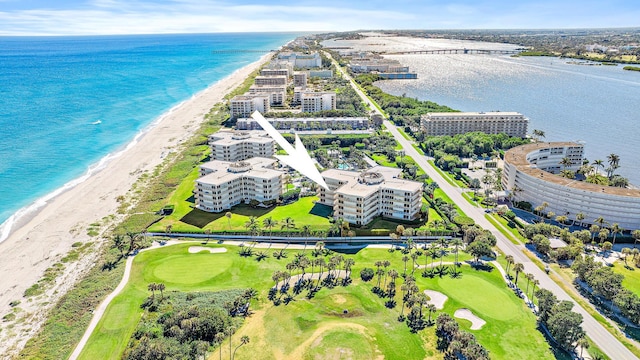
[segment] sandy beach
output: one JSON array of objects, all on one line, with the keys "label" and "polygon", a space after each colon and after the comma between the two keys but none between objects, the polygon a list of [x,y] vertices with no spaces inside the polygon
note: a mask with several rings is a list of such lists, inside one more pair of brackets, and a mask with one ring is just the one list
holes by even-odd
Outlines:
[{"label": "sandy beach", "polygon": [[142,173],[152,170],[163,161],[164,156],[175,149],[198,129],[205,115],[214,104],[222,100],[223,96],[243,82],[249,74],[270,58],[272,54],[267,54],[258,61],[246,66],[187,100],[163,115],[138,141],[117,157],[109,162],[104,168],[73,188],[55,197],[30,218],[24,220],[0,246],[0,318],[11,311],[10,302],[20,300],[20,317],[27,320],[8,329],[5,323],[0,323],[0,358],[9,357],[24,346],[25,342],[38,330],[48,311],[57,301],[92,265],[95,259],[94,251],[74,263],[68,264],[64,274],[58,278],[55,285],[43,296],[27,299],[23,298],[24,291],[39,280],[46,269],[57,262],[69,252],[74,242],[99,242],[100,237],[90,237],[87,233],[87,227],[94,222],[104,223],[103,219],[116,213],[118,206],[117,197],[126,194]]}]

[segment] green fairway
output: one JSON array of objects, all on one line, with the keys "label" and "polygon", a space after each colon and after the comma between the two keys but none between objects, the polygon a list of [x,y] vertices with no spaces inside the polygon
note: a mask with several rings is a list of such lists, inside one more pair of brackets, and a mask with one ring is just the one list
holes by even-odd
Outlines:
[{"label": "green fairway", "polygon": [[[370,291],[376,280],[365,284],[358,278],[362,267],[374,267],[375,261],[386,260],[402,275],[404,268],[403,254],[399,251],[390,252],[386,249],[364,249],[352,255],[343,255],[355,259],[352,285],[330,289],[323,287],[311,300],[300,294],[288,305],[275,306],[267,298],[268,289],[274,285],[271,276],[275,270],[283,270],[297,250],[287,250],[288,258],[279,260],[271,257],[259,262],[253,257],[246,258],[238,255],[238,247],[211,244],[205,246],[227,248],[227,253],[188,253],[189,247],[201,244],[191,243],[164,247],[140,253],[134,261],[129,282],[121,294],[111,303],[81,355],[80,359],[119,359],[143,312],[140,305],[150,294],[146,286],[152,282],[163,282],[167,291],[211,291],[252,287],[258,291],[258,299],[253,307],[255,312],[234,335],[233,345],[243,335],[250,336],[251,342],[237,351],[235,359],[254,359],[259,349],[261,359],[332,359],[338,357],[357,359],[383,358],[388,359],[442,359],[443,355],[435,349],[436,339],[432,325],[416,334],[411,333],[405,323],[397,321],[402,300],[400,286],[402,279],[398,279],[397,306],[393,309],[386,308],[383,300]],[[449,295],[444,311],[453,314],[458,308],[468,308],[488,323],[480,330],[472,331],[496,359],[508,358],[507,354],[528,359],[549,359],[553,358],[543,337],[535,328],[535,318],[524,306],[521,300],[508,290],[497,271],[487,272],[477,271],[464,264],[461,278],[422,278],[419,269],[415,272],[420,291],[428,289],[439,291]],[[431,258],[426,259],[423,255],[417,259],[417,265],[434,262]],[[442,260],[444,264],[454,261],[454,255],[449,252]],[[467,320],[457,319],[463,328],[468,329],[470,324]],[[467,261],[470,255],[460,252],[459,261]],[[228,345],[222,347],[223,355],[228,358]],[[411,272],[412,264],[411,259],[407,263],[407,272]],[[209,359],[217,359],[219,354],[215,351]]]},{"label": "green fairway", "polygon": [[478,338],[479,342],[489,350],[492,358],[499,359],[515,358],[514,354],[518,354],[517,358],[530,359],[553,359],[554,357],[549,346],[540,332],[536,328],[535,316],[529,311],[522,300],[517,297],[505,285],[499,272],[495,269],[489,273],[484,271],[477,271],[467,267],[460,279],[453,279],[449,277],[430,279],[421,282],[426,288],[442,292],[449,297],[443,310],[453,315],[456,309],[467,308],[487,323],[479,330],[468,330],[471,324],[468,320],[457,319],[464,329],[470,331]]}]

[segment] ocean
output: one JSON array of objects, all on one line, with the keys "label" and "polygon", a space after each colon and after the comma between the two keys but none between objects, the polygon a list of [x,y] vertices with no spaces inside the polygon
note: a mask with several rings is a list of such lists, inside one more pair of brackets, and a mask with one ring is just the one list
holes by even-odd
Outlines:
[{"label": "ocean", "polygon": [[227,33],[223,34],[196,34],[60,37],[0,37],[0,158],[0,241],[5,239],[16,220],[44,205],[47,200],[84,180],[108,161],[114,154],[123,149],[164,113],[193,95],[244,66],[257,60],[264,54],[259,52],[239,52],[217,53],[212,51],[238,49],[263,50],[277,49],[298,35],[290,33]]},{"label": "ocean", "polygon": [[[616,172],[628,178],[633,185],[640,186],[640,153],[637,148],[640,120],[638,108],[640,96],[640,72],[622,70],[623,66],[599,66],[577,65],[570,59],[543,57],[513,57],[502,55],[413,55],[391,56],[418,73],[418,80],[400,80],[384,81],[376,83],[386,92],[432,101],[463,111],[518,111],[529,118],[529,133],[538,128],[546,133],[545,141],[578,141],[584,143],[586,157],[591,161],[602,159],[606,165],[607,155],[614,153],[620,156],[620,167]],[[463,47],[472,48],[470,42]]]}]

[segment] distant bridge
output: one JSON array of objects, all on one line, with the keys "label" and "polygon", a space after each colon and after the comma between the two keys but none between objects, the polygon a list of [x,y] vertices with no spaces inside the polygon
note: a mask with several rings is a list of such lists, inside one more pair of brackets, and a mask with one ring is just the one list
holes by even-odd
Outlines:
[{"label": "distant bridge", "polygon": [[506,50],[484,49],[441,49],[437,50],[417,50],[395,51],[385,52],[381,54],[388,55],[405,55],[420,54],[517,54],[524,50]]},{"label": "distant bridge", "polygon": [[214,54],[227,54],[246,53],[268,53],[278,51],[276,50],[268,50],[248,49],[228,49],[226,50],[212,50],[211,53]]}]

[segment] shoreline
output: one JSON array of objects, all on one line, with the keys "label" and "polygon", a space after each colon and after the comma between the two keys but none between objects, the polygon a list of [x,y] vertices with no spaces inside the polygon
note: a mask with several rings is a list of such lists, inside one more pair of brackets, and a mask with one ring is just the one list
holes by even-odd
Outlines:
[{"label": "shoreline", "polygon": [[[223,78],[213,83],[192,95],[188,98],[179,102],[154,119],[142,129],[137,132],[131,140],[117,147],[114,151],[110,152],[103,156],[97,161],[87,166],[87,169],[79,176],[71,179],[60,186],[20,208],[13,213],[4,221],[0,225],[0,244],[2,244],[11,234],[25,225],[36,216],[45,207],[57,197],[83,183],[104,169],[113,161],[123,155],[137,144],[146,135],[174,112],[187,103],[202,95],[210,89],[228,78],[233,77],[245,68],[242,67]],[[254,63],[250,63],[245,66],[252,66]],[[269,56],[270,53],[262,56]]]},{"label": "shoreline", "polygon": [[[91,223],[100,222],[112,215],[116,215],[119,206],[118,197],[126,194],[142,174],[151,172],[164,161],[166,154],[175,151],[200,128],[205,116],[214,105],[223,100],[224,96],[241,84],[254,71],[270,59],[273,52],[261,56],[258,60],[238,69],[169,109],[136,134],[133,139],[88,167],[85,173],[19,210],[2,224],[1,235],[7,234],[6,238],[0,241],[0,299],[0,315],[11,312],[10,301],[21,300],[19,316],[27,320],[16,324],[10,331],[4,327],[0,335],[0,353],[18,352],[33,334],[38,331],[49,310],[67,290],[93,265],[91,261],[67,263],[63,279],[58,278],[52,288],[47,290],[46,294],[23,299],[24,291],[39,280],[45,271],[68,253],[75,242],[94,242],[99,248],[105,240],[87,235],[87,229]],[[102,224],[100,232],[108,230],[110,224]],[[4,225],[10,220],[9,229]]]}]

